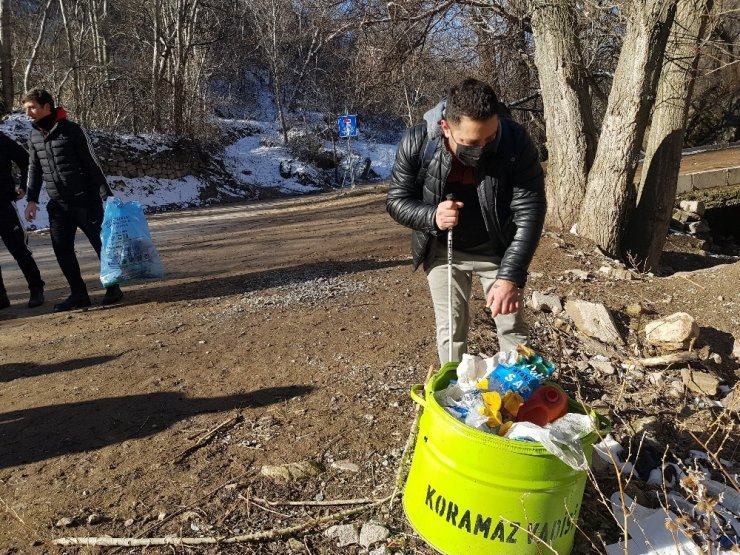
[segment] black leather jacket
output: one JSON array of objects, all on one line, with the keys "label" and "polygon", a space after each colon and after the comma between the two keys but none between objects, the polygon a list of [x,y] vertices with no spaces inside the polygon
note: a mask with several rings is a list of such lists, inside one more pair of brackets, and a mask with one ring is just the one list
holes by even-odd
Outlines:
[{"label": "black leather jacket", "polygon": [[[502,258],[498,278],[513,282],[522,288],[526,282],[527,270],[538,244],[543,227],[546,210],[543,172],[535,146],[524,128],[512,120],[502,117],[500,121],[500,139],[495,153],[481,162],[478,171],[480,182],[477,189],[485,223],[495,251]],[[435,224],[436,207],[443,199],[444,185],[451,168],[452,156],[441,139],[429,164],[423,183],[417,183],[428,128],[425,122],[406,131],[398,147],[386,203],[387,210],[394,220],[414,230],[412,237],[412,253],[414,270],[431,255],[431,238],[440,233]]]},{"label": "black leather jacket", "polygon": [[12,175],[12,161],[17,165],[21,173],[20,187],[25,190],[28,166],[28,153],[17,143],[5,134],[0,133],[0,201],[12,201],[16,200],[16,184]]}]

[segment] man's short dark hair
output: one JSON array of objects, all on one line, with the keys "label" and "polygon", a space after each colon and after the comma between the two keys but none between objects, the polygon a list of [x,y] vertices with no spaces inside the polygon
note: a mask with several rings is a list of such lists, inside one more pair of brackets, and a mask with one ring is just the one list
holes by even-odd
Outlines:
[{"label": "man's short dark hair", "polygon": [[26,93],[22,100],[22,103],[29,102],[34,102],[38,103],[42,108],[45,104],[49,104],[51,108],[55,108],[54,100],[52,95],[47,91],[43,89],[39,88],[34,88]]},{"label": "man's short dark hair", "polygon": [[455,124],[460,123],[461,117],[465,116],[477,121],[485,121],[497,114],[499,109],[499,100],[490,85],[473,78],[468,78],[460,83],[453,86],[448,93],[444,119]]}]

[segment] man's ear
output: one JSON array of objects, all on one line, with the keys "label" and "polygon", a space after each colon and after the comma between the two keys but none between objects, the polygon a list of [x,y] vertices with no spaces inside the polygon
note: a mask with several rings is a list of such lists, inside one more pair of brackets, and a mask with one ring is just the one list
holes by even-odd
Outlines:
[{"label": "man's ear", "polygon": [[442,128],[445,138],[449,138],[450,133],[450,129],[448,123],[445,119],[441,119],[443,120],[440,120],[440,127]]}]

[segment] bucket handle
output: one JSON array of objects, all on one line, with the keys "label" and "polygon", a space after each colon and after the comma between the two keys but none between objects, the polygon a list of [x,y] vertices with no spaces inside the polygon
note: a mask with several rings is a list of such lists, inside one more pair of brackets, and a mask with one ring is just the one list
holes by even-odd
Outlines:
[{"label": "bucket handle", "polygon": [[416,384],[411,387],[410,392],[410,396],[412,399],[414,401],[422,407],[426,407],[426,401],[420,393],[424,388],[424,384]]}]

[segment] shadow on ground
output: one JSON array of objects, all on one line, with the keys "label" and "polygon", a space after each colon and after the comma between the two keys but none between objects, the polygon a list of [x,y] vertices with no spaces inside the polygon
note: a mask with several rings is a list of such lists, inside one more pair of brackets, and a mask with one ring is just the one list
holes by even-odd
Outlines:
[{"label": "shadow on ground", "polygon": [[44,460],[65,454],[86,452],[129,440],[147,437],[163,431],[182,419],[199,414],[266,406],[294,397],[308,394],[313,390],[313,386],[298,386],[266,388],[243,394],[212,398],[190,398],[178,392],[162,392],[100,399],[96,400],[39,407],[0,413],[0,469]]},{"label": "shadow on ground", "polygon": [[70,360],[59,363],[47,364],[38,364],[25,362],[15,363],[6,363],[0,364],[0,383],[10,382],[16,379],[36,377],[61,372],[67,372],[103,364],[119,357],[120,355],[104,355]]}]

